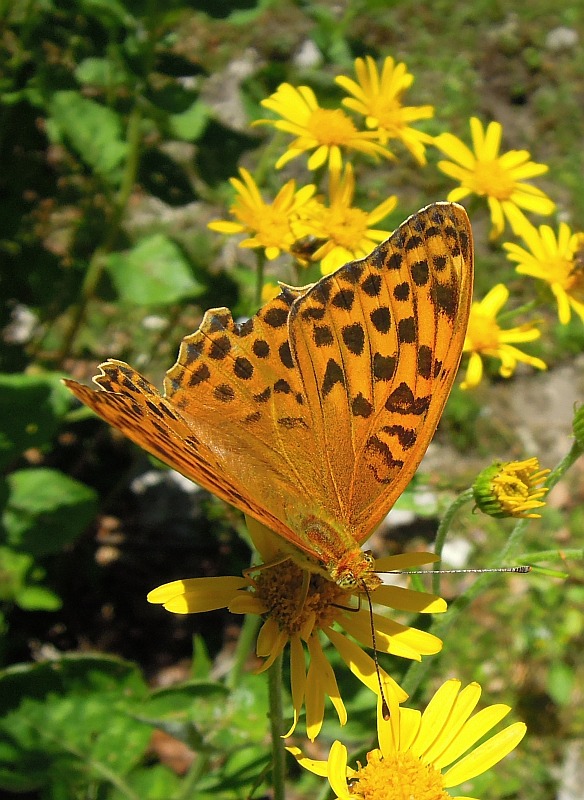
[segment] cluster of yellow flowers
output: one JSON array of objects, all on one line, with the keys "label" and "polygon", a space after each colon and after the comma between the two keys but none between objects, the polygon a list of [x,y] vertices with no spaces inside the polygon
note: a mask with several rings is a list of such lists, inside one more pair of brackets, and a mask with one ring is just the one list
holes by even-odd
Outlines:
[{"label": "cluster of yellow flowers", "polygon": [[[553,214],[554,202],[526,180],[542,175],[548,167],[532,162],[527,150],[501,152],[502,127],[493,121],[486,128],[474,117],[470,123],[473,150],[449,132],[433,137],[412,125],[433,116],[433,106],[404,106],[401,100],[414,79],[404,64],[387,57],[380,72],[372,57],[355,60],[356,80],[342,75],[335,80],[347,93],[340,108],[322,108],[310,87],[282,84],[263,104],[275,117],[256,121],[295,137],[275,165],[277,169],[305,154],[313,182],[301,186],[289,179],[271,202],[266,201],[250,172],[243,167],[231,181],[236,195],[230,210],[233,219],[212,222],[208,227],[224,234],[245,234],[239,246],[256,249],[262,260],[288,254],[300,269],[315,261],[325,275],[351,260],[365,256],[391,233],[374,227],[394,210],[398,201],[393,194],[369,212],[355,206],[355,173],[348,156],[358,152],[375,160],[396,158],[389,145],[404,146],[420,167],[427,167],[426,148],[435,147],[450,160],[438,160],[437,167],[460,184],[447,197],[454,202],[472,195],[487,199],[492,224],[491,240],[501,237],[508,222],[513,235],[522,238],[528,250],[510,241],[503,245],[518,272],[548,282],[558,304],[560,322],[567,323],[573,310],[584,322],[584,272],[581,262],[584,238],[561,222],[557,236],[549,226],[533,227],[525,213]],[[448,680],[438,689],[423,713],[404,706],[407,695],[361,646],[415,661],[440,651],[443,642],[431,633],[392,621],[361,606],[360,589],[346,589],[282,556],[280,539],[255,520],[247,518],[248,531],[264,565],[239,577],[176,580],[152,591],[147,599],[181,615],[225,608],[234,613],[258,615],[262,620],[256,651],[264,661],[260,671],[270,668],[289,645],[293,721],[286,736],[292,734],[305,708],[307,737],[312,740],[321,732],[327,696],[343,725],[348,717],[333,670],[326,658],[323,641],[331,645],[356,677],[378,696],[377,726],[379,747],[368,752],[365,766],[349,767],[346,747],[336,740],[326,761],[314,761],[293,745],[287,748],[303,767],[328,779],[335,796],[344,800],[407,797],[450,800],[448,790],[481,774],[513,750],[525,735],[525,725],[519,721],[484,739],[511,709],[505,705],[491,705],[474,714],[482,690],[478,684]],[[496,319],[509,297],[508,287],[500,283],[473,305],[464,350],[470,354],[463,388],[477,387],[483,376],[483,356],[499,359],[501,376],[512,376],[519,361],[544,370],[545,363],[513,346],[539,338],[540,332],[531,322],[502,330]],[[536,517],[547,489],[541,485],[550,470],[540,470],[536,459],[491,466],[479,476],[471,494],[477,506],[493,516]],[[375,590],[374,604],[416,614],[445,612],[447,604],[436,595],[383,584]],[[439,560],[433,553],[415,552],[376,560],[380,572],[406,570]],[[321,179],[327,178],[327,197],[318,191]],[[263,300],[279,291],[268,283]]]},{"label": "cluster of yellow flowers", "polygon": [[[501,238],[508,222],[512,233],[526,246],[507,241],[503,245],[518,274],[531,276],[548,284],[557,302],[559,321],[567,325],[573,311],[584,323],[584,233],[573,233],[565,222],[560,223],[556,233],[549,225],[533,226],[524,212],[546,216],[555,212],[555,204],[542,190],[527,182],[549,171],[547,165],[533,162],[527,150],[511,150],[501,153],[502,126],[494,120],[485,127],[475,116],[470,121],[472,149],[450,132],[433,137],[412,125],[434,116],[433,106],[405,106],[402,99],[414,80],[404,64],[387,57],[380,71],[370,56],[355,60],[356,79],[339,75],[335,82],[347,92],[341,108],[322,108],[310,87],[283,84],[261,104],[274,113],[274,118],[257,120],[256,125],[267,125],[294,137],[275,165],[278,169],[304,153],[314,181],[297,189],[295,180],[288,180],[272,202],[265,201],[251,174],[244,169],[231,182],[237,194],[230,210],[234,220],[211,222],[209,228],[225,234],[247,234],[239,246],[262,249],[269,261],[287,252],[301,265],[318,261],[322,274],[329,274],[348,261],[365,256],[391,233],[375,227],[395,209],[398,199],[393,194],[369,212],[355,205],[355,176],[350,157],[357,152],[377,161],[397,159],[389,145],[405,146],[420,167],[427,167],[426,148],[434,147],[450,160],[438,160],[437,168],[460,184],[447,195],[450,202],[472,197],[486,198],[491,218],[491,241]],[[483,357],[500,360],[499,374],[506,378],[513,374],[519,361],[543,370],[546,363],[513,345],[537,340],[542,334],[533,321],[502,329],[497,319],[510,294],[505,284],[497,284],[478,302],[474,302],[463,352],[470,354],[463,389],[473,389],[483,380]],[[267,283],[262,298],[267,301],[278,292],[278,286]],[[327,198],[316,192],[322,176],[328,177]]]}]

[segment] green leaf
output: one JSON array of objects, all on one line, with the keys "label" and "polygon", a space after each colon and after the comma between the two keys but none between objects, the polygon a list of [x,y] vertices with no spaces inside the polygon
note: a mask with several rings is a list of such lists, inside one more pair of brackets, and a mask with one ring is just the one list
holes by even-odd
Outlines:
[{"label": "green leaf", "polygon": [[107,27],[116,24],[128,26],[135,22],[134,18],[125,6],[128,5],[114,0],[80,0],[79,5],[81,10],[89,16],[93,16],[97,18]]},{"label": "green leaf", "polygon": [[197,141],[202,135],[210,115],[208,106],[202,101],[197,99],[188,109],[183,112],[169,115],[168,120],[169,130],[172,136],[180,140],[193,141]]},{"label": "green leaf", "polygon": [[[169,798],[182,798],[180,778],[167,767],[161,764],[155,764],[146,768],[137,768],[128,778],[127,782],[130,787],[141,800],[169,800]],[[127,800],[127,795],[114,790],[111,796],[112,800]],[[197,800],[199,800],[199,794],[197,790]]]},{"label": "green leaf", "polygon": [[72,90],[54,92],[50,107],[50,116],[47,126],[48,134],[55,140],[68,143],[85,162],[89,166],[99,174],[111,181],[117,183],[121,176],[121,166],[127,155],[128,147],[122,136],[122,123],[120,118],[113,110],[87,98],[82,97],[80,93]]},{"label": "green leaf", "polygon": [[0,601],[5,602],[14,602],[17,595],[25,586],[28,574],[35,561],[30,554],[15,552],[9,548],[0,546]]},{"label": "green leaf", "polygon": [[65,414],[70,403],[66,391],[60,381],[61,375],[34,376],[17,374],[0,374],[0,468],[5,468],[29,448],[40,447],[50,442],[56,433],[59,425],[61,416]]},{"label": "green leaf", "polygon": [[150,728],[132,718],[129,712],[141,704],[147,691],[136,667],[118,659],[86,656],[67,656],[59,660],[37,664],[18,665],[0,673],[0,790],[19,786],[46,789],[42,796],[55,798],[85,796],[88,782],[119,785],[123,777],[142,762],[151,734]]},{"label": "green leaf", "polygon": [[51,611],[58,610],[62,605],[61,599],[56,594],[46,587],[30,585],[24,587],[16,593],[15,600],[16,604],[24,610],[40,610]]},{"label": "green leaf", "polygon": [[28,552],[37,557],[57,552],[73,540],[86,528],[97,512],[97,495],[92,489],[56,470],[45,468],[35,468],[13,472],[7,479],[10,491],[3,517],[4,530],[7,544],[16,549]]},{"label": "green leaf", "polygon": [[189,263],[180,248],[168,237],[162,234],[154,234],[143,239],[132,249],[125,253],[112,253],[107,258],[107,267],[121,300],[127,303],[149,306],[160,306],[199,296],[203,291],[201,284],[194,279]]},{"label": "green leaf", "polygon": [[561,661],[555,661],[550,666],[548,676],[548,691],[555,703],[561,706],[567,706],[572,699],[575,680],[574,670],[567,664]]},{"label": "green leaf", "polygon": [[120,87],[126,84],[129,78],[128,74],[123,68],[121,64],[110,59],[94,57],[88,57],[80,62],[75,71],[75,76],[78,82],[104,88]]}]

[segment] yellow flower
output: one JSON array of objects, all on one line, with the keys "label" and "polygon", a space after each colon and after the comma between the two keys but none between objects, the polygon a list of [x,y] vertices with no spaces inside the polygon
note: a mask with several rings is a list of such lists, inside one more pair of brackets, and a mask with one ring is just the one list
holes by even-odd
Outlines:
[{"label": "yellow flower", "polygon": [[481,355],[499,359],[502,363],[498,373],[503,377],[510,377],[515,370],[518,362],[526,363],[538,369],[547,369],[546,364],[541,359],[530,356],[510,344],[534,341],[541,336],[540,332],[529,323],[510,329],[500,329],[496,319],[497,315],[509,297],[509,290],[502,284],[497,284],[481,301],[472,303],[466,338],[464,343],[463,352],[470,353],[466,376],[460,388],[466,389],[476,387],[482,379],[483,368]]},{"label": "yellow flower", "polygon": [[568,225],[562,222],[559,226],[557,237],[550,226],[542,225],[538,230],[528,223],[520,228],[519,232],[529,250],[512,243],[506,243],[502,246],[508,251],[508,258],[518,264],[516,268],[518,273],[525,274],[545,281],[549,284],[558,304],[558,314],[561,324],[569,324],[572,308],[584,323],[584,233],[572,233]]},{"label": "yellow flower", "polygon": [[502,704],[491,705],[472,715],[481,695],[481,686],[473,682],[461,690],[461,681],[448,679],[437,691],[422,714],[416,710],[393,705],[389,721],[383,718],[379,702],[377,720],[379,748],[368,752],[366,765],[357,764],[356,770],[347,766],[347,749],[339,740],[333,743],[327,761],[317,761],[305,757],[297,746],[287,748],[304,768],[327,779],[338,800],[389,800],[395,798],[415,798],[433,800],[474,800],[468,797],[454,796],[447,791],[485,772],[511,752],[525,736],[526,726],[521,721],[511,724],[475,748],[476,743],[508,714],[510,707]]},{"label": "yellow flower", "polygon": [[325,275],[332,272],[349,261],[367,256],[375,246],[390,235],[389,231],[369,228],[385,217],[397,206],[397,198],[393,194],[369,213],[352,205],[355,188],[355,182],[352,164],[347,164],[343,174],[329,173],[329,206],[314,201],[306,207],[311,215],[304,222],[312,225],[312,234],[319,240],[324,238],[325,242],[312,254],[312,260],[321,262],[321,272]]},{"label": "yellow flower", "polygon": [[304,152],[314,151],[308,160],[308,169],[315,170],[327,162],[331,171],[339,172],[342,164],[342,149],[362,152],[373,157],[393,158],[392,153],[377,141],[378,137],[377,133],[372,131],[359,131],[352,120],[340,109],[326,109],[319,106],[314,92],[307,86],[294,87],[287,83],[282,83],[270,97],[262,101],[262,105],[283,118],[278,120],[259,119],[253,124],[267,124],[296,137],[275,166],[279,168]]},{"label": "yellow flower", "polygon": [[411,122],[433,117],[434,109],[431,105],[419,106],[402,106],[402,97],[413,82],[414,76],[408,72],[405,63],[396,64],[393,58],[386,56],[380,76],[375,60],[368,55],[366,59],[358,58],[354,60],[357,82],[345,76],[338,76],[335,81],[353,96],[342,101],[346,107],[365,116],[366,128],[377,130],[381,143],[385,144],[391,139],[400,139],[421,166],[426,163],[425,146],[433,141],[432,137],[409,126]]},{"label": "yellow flower", "polygon": [[263,285],[262,289],[261,294],[262,303],[266,303],[275,298],[281,291],[280,285],[268,282]]},{"label": "yellow flower", "polygon": [[438,166],[444,173],[462,184],[448,194],[448,201],[459,201],[470,194],[487,197],[492,223],[491,238],[496,238],[503,232],[506,216],[514,232],[527,221],[521,209],[544,215],[552,214],[556,206],[541,190],[524,181],[548,172],[548,166],[530,161],[530,153],[526,150],[511,150],[499,155],[503,126],[493,120],[484,131],[480,119],[473,117],[470,122],[474,153],[457,137],[449,133],[443,133],[434,140],[435,145],[452,161],[439,161]]},{"label": "yellow flower", "polygon": [[[266,659],[260,671],[267,670],[289,642],[291,685],[294,719],[288,735],[295,729],[303,704],[306,708],[307,735],[313,740],[319,733],[323,722],[325,698],[330,698],[343,725],[347,716],[333,671],[324,654],[320,633],[332,643],[354,675],[373,691],[378,692],[378,679],[373,659],[336,628],[340,625],[352,637],[367,646],[372,646],[370,608],[361,606],[361,599],[320,575],[310,573],[295,563],[290,555],[281,551],[278,537],[255,520],[247,518],[248,528],[253,541],[265,564],[242,578],[231,577],[199,578],[174,581],[154,589],[148,596],[149,602],[162,604],[168,610],[179,614],[194,613],[227,607],[232,613],[260,614],[264,620],[258,636],[256,653]],[[439,651],[443,643],[436,636],[373,614],[377,651],[416,660]],[[436,613],[446,611],[446,603],[437,596],[393,586],[381,585],[371,593],[375,604],[415,613]],[[438,560],[434,554],[417,552],[378,559],[375,566],[384,571],[401,570]],[[401,703],[408,695],[381,669],[381,676],[391,702]],[[305,647],[311,660],[307,671],[305,665]]]},{"label": "yellow flower", "polygon": [[302,227],[299,223],[299,213],[314,194],[316,186],[310,184],[302,187],[296,192],[294,179],[289,181],[280,189],[272,204],[264,202],[258,187],[250,173],[244,168],[239,169],[242,180],[231,177],[230,182],[237,192],[236,198],[230,209],[231,214],[239,221],[215,221],[208,224],[209,229],[226,234],[236,234],[244,232],[255,235],[242,241],[239,246],[246,248],[264,248],[266,256],[270,260],[278,257],[281,251],[289,252],[296,239],[305,234]]},{"label": "yellow flower", "polygon": [[498,461],[479,474],[473,486],[473,492],[476,505],[485,513],[494,517],[540,518],[541,515],[532,511],[545,505],[542,499],[549,489],[540,485],[551,470],[541,469],[537,458],[534,457],[526,460],[503,463]]}]

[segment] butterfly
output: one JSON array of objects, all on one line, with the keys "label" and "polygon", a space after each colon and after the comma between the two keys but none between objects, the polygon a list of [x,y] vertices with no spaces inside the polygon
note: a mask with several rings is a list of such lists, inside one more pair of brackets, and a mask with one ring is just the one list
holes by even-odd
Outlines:
[{"label": "butterfly", "polygon": [[127,363],[111,359],[100,365],[95,390],[71,380],[64,381],[79,400],[150,453],[280,535],[284,550],[300,563],[344,587],[374,589],[379,583],[372,556],[360,548],[411,480],[437,427],[460,361],[472,295],[473,259],[472,234],[467,214],[460,205],[440,201],[411,216],[366,258],[352,261],[307,288],[281,287],[281,293],[245,322],[236,322],[226,307],[206,311],[198,331],[183,338],[176,363],[166,374],[163,394]]}]

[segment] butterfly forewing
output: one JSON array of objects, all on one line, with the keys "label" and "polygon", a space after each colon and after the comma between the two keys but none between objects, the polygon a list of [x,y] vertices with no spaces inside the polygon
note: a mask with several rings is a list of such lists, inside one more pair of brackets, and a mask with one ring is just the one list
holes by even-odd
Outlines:
[{"label": "butterfly forewing", "polygon": [[336,493],[323,497],[323,508],[330,516],[340,517],[357,541],[362,541],[383,518],[412,477],[435,430],[454,379],[462,351],[472,292],[472,249],[470,225],[463,208],[446,203],[430,206],[409,219],[367,258],[348,264],[324,279],[294,303],[290,317],[291,347],[301,375],[308,403],[313,434],[320,450],[324,453]]}]

